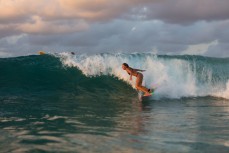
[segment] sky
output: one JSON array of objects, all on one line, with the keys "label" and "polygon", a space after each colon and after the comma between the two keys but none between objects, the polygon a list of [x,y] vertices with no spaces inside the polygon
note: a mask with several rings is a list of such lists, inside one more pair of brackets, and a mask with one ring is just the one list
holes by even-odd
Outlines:
[{"label": "sky", "polygon": [[229,57],[229,0],[114,0],[39,0],[35,1],[29,0],[0,0],[0,57],[19,56],[23,55],[36,54],[40,50],[52,53],[59,52],[71,51],[79,53],[114,53],[151,52],[156,54],[169,55],[182,55],[186,54],[216,57]]}]

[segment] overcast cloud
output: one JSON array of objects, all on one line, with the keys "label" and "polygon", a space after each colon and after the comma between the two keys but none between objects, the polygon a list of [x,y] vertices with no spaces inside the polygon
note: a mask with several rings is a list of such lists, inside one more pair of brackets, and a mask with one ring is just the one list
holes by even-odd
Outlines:
[{"label": "overcast cloud", "polygon": [[44,50],[48,52],[53,52],[74,51],[82,53],[86,52],[90,53],[111,52],[153,52],[159,54],[167,54],[171,55],[190,54],[220,57],[229,57],[229,0],[114,0],[40,0],[36,1],[26,0],[0,0],[0,57],[36,54],[38,50]]}]

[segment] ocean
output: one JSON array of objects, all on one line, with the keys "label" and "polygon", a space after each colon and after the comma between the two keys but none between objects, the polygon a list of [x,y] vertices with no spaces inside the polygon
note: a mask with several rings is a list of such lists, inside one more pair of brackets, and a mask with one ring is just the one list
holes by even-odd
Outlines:
[{"label": "ocean", "polygon": [[[78,54],[74,55],[66,52],[56,54],[34,55],[6,58],[0,58],[0,153],[19,153],[24,152],[28,153],[53,152],[83,152],[90,153],[94,152],[105,153],[174,153],[229,153],[229,58],[217,58],[189,55],[170,56],[166,55],[157,55],[150,53],[133,53],[129,54],[119,53],[110,54],[106,53],[96,54]],[[138,92],[135,88],[135,79],[129,81],[129,76],[121,67],[123,62],[128,63],[131,67],[145,70],[143,84],[150,88],[156,88],[152,97],[141,102],[138,97]]]}]

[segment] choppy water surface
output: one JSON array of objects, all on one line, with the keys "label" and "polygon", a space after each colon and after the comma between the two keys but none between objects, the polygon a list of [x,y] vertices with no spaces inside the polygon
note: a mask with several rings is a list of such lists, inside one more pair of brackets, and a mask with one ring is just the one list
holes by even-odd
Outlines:
[{"label": "choppy water surface", "polygon": [[57,94],[53,95],[42,96],[35,100],[37,96],[30,99],[15,97],[1,98],[0,119],[0,143],[1,152],[61,152],[175,152],[219,152],[229,152],[229,102],[222,99],[215,99],[210,97],[193,99],[192,98],[176,100],[151,100],[140,103],[136,100],[134,95],[127,99],[122,97],[108,98],[83,97],[66,94]]}]

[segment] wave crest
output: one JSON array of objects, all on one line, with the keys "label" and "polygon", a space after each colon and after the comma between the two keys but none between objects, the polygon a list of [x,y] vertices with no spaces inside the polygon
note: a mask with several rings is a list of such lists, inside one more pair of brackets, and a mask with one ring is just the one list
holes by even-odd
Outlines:
[{"label": "wave crest", "polygon": [[210,96],[215,96],[229,99],[227,92],[228,88],[229,76],[229,71],[227,67],[229,66],[229,60],[227,59],[211,58],[199,56],[184,56],[170,56],[156,55],[148,53],[128,54],[108,54],[86,55],[87,54],[75,55],[73,56],[67,53],[63,53],[59,55],[61,60],[64,65],[69,66],[77,67],[85,76],[89,77],[105,75],[115,76],[121,80],[123,80],[134,88],[135,84],[135,79],[132,81],[129,80],[129,76],[126,72],[122,70],[121,65],[123,62],[128,63],[131,67],[146,70],[143,74],[144,74],[144,84],[149,88],[157,88],[155,95],[160,98],[176,98],[187,97]]}]

